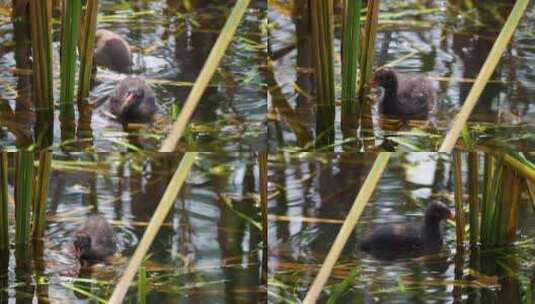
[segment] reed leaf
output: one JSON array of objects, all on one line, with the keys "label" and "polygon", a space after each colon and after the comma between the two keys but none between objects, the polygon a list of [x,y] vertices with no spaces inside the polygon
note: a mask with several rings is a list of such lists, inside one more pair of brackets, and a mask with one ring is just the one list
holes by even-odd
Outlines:
[{"label": "reed leaf", "polygon": [[464,242],[465,218],[462,194],[463,196],[462,169],[462,157],[461,152],[457,151],[453,151],[454,188],[455,212],[456,230],[456,234],[457,248],[463,248]]},{"label": "reed leaf", "polygon": [[361,98],[364,96],[367,83],[371,79],[375,52],[375,47],[378,24],[378,21],[380,1],[368,1],[366,20],[364,34],[364,44],[362,47],[361,54],[359,88],[359,95]]},{"label": "reed leaf", "polygon": [[79,75],[78,98],[79,105],[88,96],[91,82],[91,76],[93,65],[93,54],[95,42],[95,34],[97,26],[97,22],[98,0],[87,0],[84,12],[84,17],[82,22],[81,37],[79,42],[80,52],[80,71]]},{"label": "reed leaf", "polygon": [[492,184],[494,177],[494,173],[496,169],[496,162],[494,158],[490,153],[486,153],[484,157],[483,187],[482,199],[481,210],[481,230],[480,239],[481,243],[488,243],[488,231],[490,230],[491,218],[493,211],[494,205],[491,200],[492,194]]},{"label": "reed leaf", "polygon": [[60,98],[60,118],[62,125],[62,141],[73,140],[75,130],[74,123],[74,101],[76,57],[76,50],[79,38],[80,24],[80,18],[82,5],[81,0],[68,0],[64,2],[64,14],[62,22],[61,65],[61,70],[60,75],[61,79]]},{"label": "reed leaf", "polygon": [[507,20],[494,44],[465,101],[462,108],[455,118],[451,127],[440,147],[439,152],[451,152],[455,145],[463,129],[486,85],[490,79],[494,71],[509,43],[529,3],[529,0],[517,0]]},{"label": "reed leaf", "polygon": [[504,216],[506,221],[505,228],[505,243],[510,244],[514,242],[517,234],[518,226],[518,222],[520,203],[521,196],[522,190],[522,179],[519,175],[512,167],[512,180],[511,184],[510,191],[504,191],[503,203],[508,206],[508,212]]},{"label": "reed leaf", "polygon": [[33,99],[35,103],[37,121],[35,127],[36,138],[38,147],[51,145],[53,142],[53,126],[54,118],[53,95],[52,41],[51,32],[51,6],[49,6],[47,0],[34,0],[29,1],[31,30],[33,69],[32,77]]},{"label": "reed leaf", "polygon": [[147,279],[146,272],[146,268],[142,265],[139,269],[137,286],[138,294],[138,300],[140,304],[146,304],[147,288],[147,282],[146,284]]},{"label": "reed leaf", "polygon": [[468,152],[468,192],[469,196],[470,228],[470,246],[476,246],[479,240],[480,232],[480,223],[479,219],[480,215],[479,190],[479,157],[477,152]]},{"label": "reed leaf", "polygon": [[381,152],[376,159],[355,200],[328,254],[310,288],[307,293],[303,303],[308,304],[316,303],[317,300],[324,286],[328,279],[335,264],[347,241],[351,235],[367,203],[371,197],[380,179],[382,174],[388,163],[391,153],[387,152]]},{"label": "reed leaf", "polygon": [[163,223],[175,201],[178,194],[183,184],[186,179],[198,153],[196,152],[186,152],[180,164],[168,185],[146,229],[140,242],[128,264],[126,269],[109,300],[109,304],[118,304],[123,303],[123,300],[134,278],[136,273]]},{"label": "reed leaf", "polygon": [[309,1],[310,10],[312,41],[312,52],[316,93],[316,131],[317,137],[316,146],[321,147],[330,145],[334,143],[335,97],[334,62],[334,52],[333,48],[334,34],[334,14],[333,1]]},{"label": "reed leaf", "polygon": [[263,248],[262,255],[262,271],[261,277],[264,284],[267,284],[268,278],[268,216],[268,209],[267,205],[268,199],[268,154],[265,150],[264,152],[259,152],[258,163],[259,161],[259,167],[260,175],[259,173],[260,187],[260,196],[261,210],[262,220],[263,240],[262,244]]},{"label": "reed leaf", "polygon": [[357,94],[357,72],[359,59],[360,37],[360,13],[362,4],[362,0],[345,0],[344,3],[343,29],[342,52],[342,114],[341,119],[342,129],[351,128],[358,129],[359,125],[360,111],[359,103],[356,98]]},{"label": "reed leaf", "polygon": [[48,189],[50,178],[52,158],[52,153],[49,151],[41,151],[39,155],[39,164],[36,183],[33,207],[34,220],[33,223],[33,238],[36,240],[42,239],[46,224],[46,204],[48,196]]},{"label": "reed leaf", "polygon": [[503,156],[504,160],[508,165],[512,167],[521,175],[528,179],[532,182],[535,182],[535,166],[521,155],[519,154],[504,154]]},{"label": "reed leaf", "polygon": [[27,244],[30,237],[31,218],[33,186],[33,181],[34,153],[29,151],[22,151],[17,153],[16,183],[15,186],[15,213],[16,227],[15,244]]},{"label": "reed leaf", "polygon": [[213,76],[221,61],[236,32],[238,26],[250,3],[250,0],[237,0],[235,5],[219,35],[219,36],[211,50],[209,55],[187,98],[182,110],[177,120],[174,122],[170,133],[164,141],[159,152],[170,152],[174,151],[188,124],[204,92]]},{"label": "reed leaf", "polygon": [[364,150],[375,147],[372,112],[372,101],[369,100],[367,92],[368,88],[367,84],[372,76],[372,72],[375,53],[375,47],[379,16],[380,0],[368,1],[366,20],[362,50],[360,54],[360,66],[359,89],[361,129],[361,137],[365,138],[364,143]]},{"label": "reed leaf", "polygon": [[9,246],[9,235],[8,206],[9,202],[8,183],[8,152],[0,152],[0,251],[8,250]]}]

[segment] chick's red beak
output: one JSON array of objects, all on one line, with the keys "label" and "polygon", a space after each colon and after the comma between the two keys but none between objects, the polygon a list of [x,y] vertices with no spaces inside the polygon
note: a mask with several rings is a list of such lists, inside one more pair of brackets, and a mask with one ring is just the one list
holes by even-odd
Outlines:
[{"label": "chick's red beak", "polygon": [[73,251],[76,258],[79,259],[81,255],[80,248],[79,248],[75,246],[74,245]]},{"label": "chick's red beak", "polygon": [[135,96],[134,93],[129,92],[129,94],[128,92],[125,98],[125,102],[127,105],[131,104],[134,100]]},{"label": "chick's red beak", "polygon": [[375,77],[371,78],[368,82],[368,85],[371,86],[376,86],[378,83],[377,79],[375,78],[377,77]]}]

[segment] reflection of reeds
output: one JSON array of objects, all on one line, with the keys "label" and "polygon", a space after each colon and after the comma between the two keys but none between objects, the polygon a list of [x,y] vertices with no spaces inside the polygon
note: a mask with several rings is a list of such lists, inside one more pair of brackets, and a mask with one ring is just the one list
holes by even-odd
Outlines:
[{"label": "reflection of reeds", "polygon": [[9,248],[8,210],[9,199],[8,188],[8,156],[7,152],[0,152],[0,252]]},{"label": "reflection of reeds", "polygon": [[507,20],[494,44],[467,97],[460,112],[457,115],[449,131],[439,149],[440,152],[451,152],[455,145],[469,117],[484,89],[491,77],[510,41],[529,3],[529,0],[518,0],[512,10]]},{"label": "reflection of reeds", "polygon": [[187,126],[199,102],[221,61],[236,32],[238,26],[250,3],[250,0],[238,0],[235,5],[210,52],[208,57],[188,96],[180,113],[173,125],[170,133],[161,145],[160,152],[170,152],[174,151]]},{"label": "reflection of reeds", "polygon": [[381,177],[383,172],[387,165],[391,155],[389,152],[383,152],[378,154],[376,159],[354,202],[330,250],[322,265],[320,270],[313,282],[303,302],[304,303],[316,303],[317,300],[324,286],[328,279],[335,264],[347,242],[365,207],[372,195]]},{"label": "reflection of reeds", "polygon": [[53,140],[53,128],[52,126],[54,118],[53,98],[52,55],[51,19],[51,6],[49,6],[47,0],[35,0],[29,1],[31,30],[33,67],[33,99],[37,114],[36,132],[37,146],[49,146]]},{"label": "reflection of reeds", "polygon": [[122,303],[125,296],[135,276],[159,230],[175,201],[186,179],[198,153],[194,152],[188,152],[183,157],[180,164],[168,185],[150,221],[139,244],[134,253],[124,273],[110,298],[109,303],[114,304]]}]

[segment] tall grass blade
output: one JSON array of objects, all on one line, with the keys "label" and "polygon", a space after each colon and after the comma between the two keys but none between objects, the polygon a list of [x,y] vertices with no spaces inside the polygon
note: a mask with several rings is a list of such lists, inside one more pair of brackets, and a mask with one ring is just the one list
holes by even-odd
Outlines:
[{"label": "tall grass blade", "polygon": [[484,157],[483,187],[481,210],[481,229],[480,240],[482,244],[488,243],[489,237],[488,233],[490,232],[491,218],[493,213],[494,205],[492,199],[492,183],[494,179],[494,173],[496,169],[496,162],[492,155],[487,152]]},{"label": "tall grass blade", "polygon": [[82,5],[81,0],[69,0],[64,2],[64,12],[62,28],[61,59],[61,65],[60,112],[60,118],[62,126],[62,142],[74,139],[75,128],[74,123],[74,101],[76,57],[76,50],[79,38],[81,9]]},{"label": "tall grass blade", "polygon": [[238,26],[250,3],[250,0],[237,0],[235,5],[224,26],[222,29],[218,38],[211,50],[209,55],[188,97],[178,118],[173,125],[170,133],[164,141],[159,152],[170,152],[174,151],[188,124],[203,94],[214,74],[236,32]]},{"label": "tall grass blade", "polygon": [[368,82],[371,78],[375,53],[375,47],[377,32],[380,1],[374,1],[368,1],[367,13],[365,26],[364,39],[364,44],[362,47],[360,59],[360,68],[359,91],[359,95],[361,98],[364,96],[366,87]]},{"label": "tall grass blade", "polygon": [[53,126],[54,118],[53,95],[52,43],[51,30],[51,6],[49,6],[47,0],[33,0],[29,2],[30,14],[33,66],[33,97],[37,119],[35,127],[35,136],[37,140],[37,147],[43,147],[50,146],[53,142]]},{"label": "tall grass blade", "polygon": [[316,91],[316,107],[317,111],[316,120],[316,131],[317,137],[316,146],[321,147],[330,145],[334,143],[335,128],[334,130],[335,108],[334,55],[333,45],[334,37],[334,16],[333,1],[310,1],[312,42],[312,52],[314,67],[314,75]]},{"label": "tall grass blade", "polygon": [[34,153],[29,151],[22,151],[17,153],[17,160],[15,192],[15,212],[16,228],[15,243],[20,245],[28,243],[30,235],[31,220],[33,179]]},{"label": "tall grass blade", "polygon": [[264,151],[259,153],[259,167],[260,175],[259,173],[260,187],[260,196],[261,210],[262,220],[263,240],[262,244],[263,248],[262,255],[262,272],[261,277],[264,284],[267,284],[268,276],[268,228],[268,210],[267,206],[268,196],[268,153]]},{"label": "tall grass blade", "polygon": [[373,128],[372,109],[371,101],[367,97],[368,82],[371,78],[375,53],[375,47],[379,16],[380,0],[375,0],[373,1],[368,1],[366,20],[362,50],[360,54],[360,64],[359,91],[360,106],[361,132],[361,137],[370,138],[370,139],[364,141],[364,148],[366,149],[375,145]]},{"label": "tall grass blade", "polygon": [[116,287],[109,301],[110,304],[118,304],[123,303],[123,300],[136,273],[163,223],[175,201],[180,190],[189,173],[190,169],[194,162],[198,153],[196,152],[186,152],[180,164],[168,185],[165,192],[162,197],[145,231],[143,236],[130,261],[124,273]]},{"label": "tall grass blade", "polygon": [[147,289],[146,284],[147,278],[146,273],[146,269],[143,265],[139,268],[138,279],[137,287],[138,293],[138,300],[140,304],[146,304]]},{"label": "tall grass blade", "polygon": [[84,99],[88,96],[91,82],[91,76],[93,65],[93,53],[95,42],[95,34],[97,26],[97,22],[98,0],[87,0],[84,12],[84,17],[82,22],[81,37],[79,42],[80,50],[80,71],[79,75],[78,98],[79,105],[82,104]]},{"label": "tall grass blade", "polygon": [[354,129],[358,129],[359,125],[360,110],[359,103],[356,98],[357,94],[357,71],[359,58],[360,38],[360,13],[362,4],[362,0],[344,0],[343,31],[342,50],[342,114],[341,119],[342,129],[350,128]]},{"label": "tall grass blade", "polygon": [[480,223],[479,219],[480,215],[479,190],[479,157],[477,152],[468,152],[468,192],[469,196],[470,228],[470,245],[475,247],[478,243],[480,234]]},{"label": "tall grass blade", "polygon": [[335,264],[360,217],[367,203],[371,197],[380,179],[382,174],[388,163],[391,153],[387,152],[381,152],[376,159],[353,204],[351,209],[342,226],[325,260],[322,265],[320,270],[313,282],[303,302],[307,304],[317,303],[316,302],[324,286],[328,279]]},{"label": "tall grass blade", "polygon": [[439,152],[451,152],[455,145],[468,119],[487,83],[491,77],[494,71],[509,43],[530,1],[528,0],[517,0],[507,20],[493,46],[466,99],[463,104],[462,108],[455,118],[451,128],[440,147]]},{"label": "tall grass blade", "polygon": [[48,196],[48,189],[50,178],[52,158],[52,153],[49,151],[41,151],[39,154],[39,164],[36,185],[35,190],[36,188],[33,206],[33,238],[36,240],[42,239],[46,224],[46,204]]},{"label": "tall grass blade", "polygon": [[0,252],[9,249],[9,235],[8,206],[9,202],[8,183],[8,152],[0,152]]},{"label": "tall grass blade", "polygon": [[454,151],[453,154],[454,186],[455,212],[456,230],[456,234],[457,248],[461,250],[464,246],[465,217],[463,204],[462,169],[462,156],[460,151]]}]

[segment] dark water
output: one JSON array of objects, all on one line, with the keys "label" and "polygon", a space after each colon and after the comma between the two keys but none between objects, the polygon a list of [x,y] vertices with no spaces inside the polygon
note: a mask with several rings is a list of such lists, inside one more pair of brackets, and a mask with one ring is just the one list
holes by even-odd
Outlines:
[{"label": "dark water", "polygon": [[[391,160],[334,269],[322,293],[321,303],[327,302],[341,287],[343,292],[339,293],[338,303],[528,303],[532,298],[534,272],[532,267],[534,250],[533,243],[535,218],[531,204],[526,198],[522,200],[520,235],[515,246],[483,251],[479,249],[468,250],[463,254],[456,252],[454,227],[444,225],[446,244],[439,254],[417,259],[402,258],[392,261],[379,260],[358,250],[356,245],[360,239],[375,227],[386,224],[414,222],[421,219],[426,205],[435,200],[446,202],[453,211],[453,177],[451,171],[451,160],[446,154],[426,153],[395,154]],[[300,154],[280,154],[271,158],[269,176],[269,249],[269,302],[274,303],[287,303],[303,299],[326,256],[376,155],[369,153],[352,154],[304,153]]]},{"label": "dark water", "polygon": [[[433,113],[436,120],[436,129],[416,122],[407,126],[381,120],[375,105],[373,111],[374,128],[372,137],[375,141],[369,149],[396,149],[418,151],[436,151],[449,128],[449,124],[459,111],[495,40],[513,5],[514,1],[414,1],[382,0],[375,56],[375,66],[391,65],[400,72],[411,73],[423,73],[433,78],[438,92],[438,101]],[[298,145],[298,139],[290,126],[297,121],[313,136],[316,122],[311,44],[311,33],[303,1],[296,1],[294,6],[277,1],[278,5],[269,6],[268,19],[272,25],[269,34],[269,53],[275,67],[270,71],[273,77],[272,84],[281,91],[270,90],[269,118],[269,141],[273,150],[282,148],[291,149]],[[535,109],[531,103],[535,97],[533,67],[535,54],[533,50],[535,7],[530,5],[513,40],[484,91],[469,119],[475,141],[480,144],[529,150],[535,146],[533,131]],[[339,99],[341,93],[340,64],[341,10],[337,9],[335,49],[337,83],[336,92]],[[340,126],[340,104],[336,110],[336,151],[342,150],[343,135]],[[280,106],[280,102],[287,102],[290,109]],[[462,3],[471,3],[471,7],[462,5]]]},{"label": "dark water", "polygon": [[[125,130],[122,125],[101,112],[87,107],[75,108],[78,126],[75,138],[67,141],[62,140],[62,128],[58,120],[59,110],[56,111],[53,144],[54,148],[68,148],[76,150],[125,151],[133,146],[148,150],[157,150],[168,132],[174,115],[182,106],[207,57],[215,42],[233,4],[229,1],[196,1],[191,11],[186,10],[180,1],[100,1],[98,28],[111,30],[123,36],[132,46],[134,63],[133,74],[144,77],[151,85],[155,92],[157,101],[165,120],[159,124]],[[266,146],[266,130],[264,124],[266,112],[266,91],[259,71],[266,61],[266,40],[262,32],[265,22],[265,5],[261,2],[254,1],[246,13],[236,35],[211,83],[201,100],[184,143],[180,145],[179,150],[216,151],[244,151],[252,149],[258,150]],[[30,45],[23,29],[15,27],[9,15],[0,15],[0,124],[0,148],[26,147],[36,140],[33,127],[35,120],[35,110],[32,106],[30,75],[31,63],[28,57]],[[99,68],[97,75],[97,82],[89,94],[92,102],[110,93],[118,81],[128,75]],[[59,101],[59,40],[60,28],[56,25],[54,29],[54,78],[56,105]]]},{"label": "dark water", "polygon": [[[31,303],[34,296],[39,302],[66,303],[93,303],[95,298],[108,299],[127,265],[128,259],[133,253],[181,157],[177,154],[158,154],[139,156],[128,154],[79,154],[67,155],[55,154],[52,177],[49,190],[44,249],[38,250],[28,246],[25,250],[13,249],[8,256],[1,254],[0,303]],[[265,287],[261,280],[261,235],[255,195],[258,191],[258,168],[255,158],[246,154],[221,154],[201,153],[183,189],[151,248],[144,264],[147,274],[147,303],[257,303],[265,301]],[[80,269],[71,252],[72,235],[88,215],[101,212],[112,223],[117,237],[120,254],[108,264]],[[137,299],[136,288],[131,288],[127,301]]]}]

